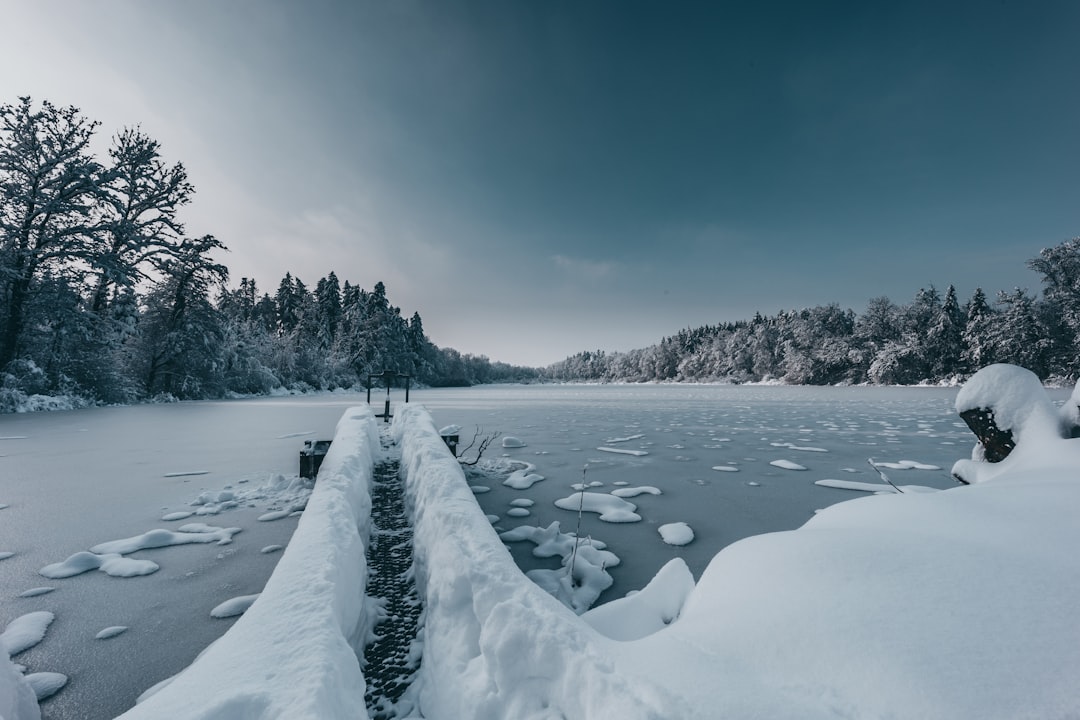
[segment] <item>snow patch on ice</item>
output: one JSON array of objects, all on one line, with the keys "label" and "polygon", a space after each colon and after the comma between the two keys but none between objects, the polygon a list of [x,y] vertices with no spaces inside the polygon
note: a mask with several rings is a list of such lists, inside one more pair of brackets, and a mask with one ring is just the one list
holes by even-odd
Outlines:
[{"label": "snow patch on ice", "polygon": [[658,531],[664,542],[669,545],[678,546],[686,545],[693,541],[695,537],[693,531],[687,523],[683,522],[676,522],[662,525],[658,527]]},{"label": "snow patch on ice", "polygon": [[637,486],[635,487],[623,487],[612,490],[610,494],[621,498],[631,498],[642,494],[657,495],[662,495],[661,490],[653,486]]},{"label": "snow patch on ice", "polygon": [[635,512],[636,505],[613,495],[609,494],[586,492],[582,491],[554,501],[555,506],[565,510],[598,513],[600,521],[616,523],[638,522],[643,518]]},{"label": "snow patch on ice", "polygon": [[6,650],[7,654],[13,657],[35,646],[42,641],[49,626],[55,619],[54,613],[47,611],[35,611],[18,617],[11,621],[0,635],[0,647]]},{"label": "snow patch on ice", "polygon": [[512,436],[505,436],[502,441],[502,448],[519,448],[526,447],[526,443],[519,438]]},{"label": "snow patch on ice", "polygon": [[248,595],[235,597],[225,601],[214,607],[211,611],[210,615],[214,618],[226,618],[238,616],[246,612],[254,603],[258,599],[259,593]]},{"label": "snow patch on ice", "polygon": [[616,448],[601,446],[595,449],[599,451],[617,454],[622,454],[639,457],[649,455],[648,451],[640,450],[633,450],[620,448]]},{"label": "snow patch on ice", "polygon": [[783,459],[770,461],[769,464],[776,467],[789,470],[798,471],[806,470],[807,468],[801,465],[791,461]]},{"label": "snow patch on ice", "polygon": [[129,626],[110,626],[101,630],[95,635],[95,639],[110,639],[119,635],[127,631]]}]

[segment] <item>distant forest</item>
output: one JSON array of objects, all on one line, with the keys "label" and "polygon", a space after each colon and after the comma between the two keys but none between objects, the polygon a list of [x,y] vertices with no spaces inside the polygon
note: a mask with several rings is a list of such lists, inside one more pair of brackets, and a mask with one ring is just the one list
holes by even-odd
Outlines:
[{"label": "distant forest", "polygon": [[1041,298],[1019,289],[1000,293],[992,304],[980,289],[963,305],[950,285],[943,296],[933,288],[919,290],[912,302],[900,306],[883,297],[872,300],[862,315],[830,305],[681,331],[651,347],[624,353],[583,352],[542,370],[516,367],[431,344],[418,312],[406,319],[390,300],[382,282],[367,290],[329,273],[312,288],[288,273],[273,293],[261,291],[250,278],[230,289],[228,268],[213,258],[225,245],[212,235],[189,237],[177,214],[195,195],[182,163],[167,164],[157,142],[135,127],[117,132],[101,162],[90,149],[99,124],[76,109],[23,99],[0,107],[0,412],[16,409],[31,395],[66,396],[88,403],[124,403],[155,399],[193,399],[269,393],[279,388],[298,390],[363,387],[369,375],[393,369],[429,386],[531,381],[781,381],[794,384],[910,384],[958,379],[991,362],[1011,362],[1031,369],[1043,378],[1076,379],[1080,374],[1080,238],[1043,251],[1028,264],[1044,278]]},{"label": "distant forest", "polygon": [[136,127],[115,134],[103,162],[94,157],[90,146],[99,125],[75,109],[23,99],[0,107],[0,411],[16,409],[29,395],[65,395],[86,402],[124,403],[155,398],[191,399],[266,393],[281,387],[297,390],[361,387],[370,374],[394,369],[430,386],[532,380],[540,373],[434,346],[426,335],[418,312],[407,319],[393,306],[382,283],[367,291],[330,273],[311,289],[288,273],[273,294],[260,292],[253,280],[242,278],[237,289],[228,288],[229,270],[211,257],[225,246],[214,236],[189,237],[177,213],[194,198],[194,190],[181,163],[169,164],[161,157],[159,144]]},{"label": "distant forest", "polygon": [[1043,251],[1027,264],[1042,276],[1043,294],[1035,298],[1025,290],[1001,291],[992,305],[981,288],[961,305],[951,284],[943,295],[933,287],[920,289],[909,304],[897,305],[884,296],[872,299],[861,316],[832,304],[740,321],[683,330],[653,346],[623,353],[582,352],[547,368],[546,377],[561,381],[697,381],[751,382],[775,380],[791,384],[900,384],[939,383],[962,379],[987,364],[1009,362],[1030,369],[1041,378],[1073,383],[1080,374],[1080,237]]}]

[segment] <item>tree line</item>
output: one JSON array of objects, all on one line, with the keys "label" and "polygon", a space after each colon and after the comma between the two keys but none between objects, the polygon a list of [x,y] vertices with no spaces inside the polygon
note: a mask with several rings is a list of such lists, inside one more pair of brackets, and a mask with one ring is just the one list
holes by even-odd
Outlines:
[{"label": "tree line", "polygon": [[776,380],[792,384],[913,384],[958,381],[990,363],[1012,363],[1030,369],[1041,378],[1071,383],[1080,377],[1080,353],[1076,352],[1080,329],[1080,237],[1042,251],[1027,264],[1041,275],[1044,290],[1039,298],[1022,289],[999,292],[992,304],[982,289],[976,289],[971,298],[961,305],[953,285],[942,294],[933,287],[920,289],[909,303],[898,305],[885,297],[872,298],[861,316],[832,304],[734,322],[683,330],[650,347],[619,353],[581,352],[551,366],[544,372],[550,379],[564,381],[710,381],[755,382]]},{"label": "tree line", "polygon": [[213,258],[226,246],[213,235],[189,236],[178,212],[192,201],[195,191],[182,164],[165,162],[159,143],[136,126],[116,132],[102,160],[91,149],[99,125],[76,109],[25,98],[0,106],[0,411],[14,409],[27,394],[68,395],[90,402],[132,402],[154,397],[207,398],[237,393],[266,393],[277,387],[325,389],[361,386],[370,374],[392,369],[434,386],[531,379],[537,372],[434,346],[425,335],[419,313],[406,320],[390,302],[381,282],[368,292],[329,273],[310,292],[301,280],[288,273],[273,295],[259,292],[253,280],[242,279],[238,288],[228,288],[229,269]]}]

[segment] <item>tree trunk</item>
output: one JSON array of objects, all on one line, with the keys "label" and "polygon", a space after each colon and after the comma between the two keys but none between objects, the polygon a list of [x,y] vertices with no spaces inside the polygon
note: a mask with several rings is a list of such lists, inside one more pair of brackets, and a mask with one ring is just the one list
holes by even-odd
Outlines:
[{"label": "tree trunk", "polygon": [[1005,459],[1015,447],[1012,430],[1001,430],[996,423],[992,409],[978,408],[973,408],[960,413],[961,417],[976,436],[983,448],[985,458],[988,462],[995,463]]}]

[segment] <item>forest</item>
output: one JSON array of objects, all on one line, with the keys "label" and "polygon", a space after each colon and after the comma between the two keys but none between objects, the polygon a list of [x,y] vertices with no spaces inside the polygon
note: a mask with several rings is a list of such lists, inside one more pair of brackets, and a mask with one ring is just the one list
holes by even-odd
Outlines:
[{"label": "forest", "polygon": [[999,292],[992,304],[982,289],[976,289],[971,298],[961,305],[953,285],[942,294],[933,287],[920,289],[909,303],[898,305],[886,297],[872,298],[861,315],[832,304],[739,321],[683,330],[649,347],[622,353],[581,352],[546,369],[549,379],[564,381],[678,381],[781,382],[791,384],[930,384],[958,382],[991,363],[1011,363],[1030,369],[1042,379],[1064,384],[1074,382],[1080,374],[1077,340],[1080,329],[1080,237],[1042,251],[1027,264],[1042,276],[1043,290],[1039,298],[1020,288]]},{"label": "forest", "polygon": [[0,107],[0,411],[12,411],[31,395],[65,396],[83,403],[124,403],[158,399],[192,399],[268,393],[277,388],[300,390],[362,387],[370,374],[393,369],[429,386],[532,380],[540,372],[434,346],[425,334],[419,312],[406,319],[391,302],[381,281],[367,291],[330,272],[311,288],[288,273],[271,295],[246,278],[230,289],[228,268],[215,259],[226,246],[214,236],[189,237],[178,215],[196,193],[183,164],[165,162],[159,143],[138,128],[125,128],[112,137],[105,159],[98,160],[91,149],[99,125],[76,109],[22,98]]},{"label": "forest", "polygon": [[955,290],[920,289],[909,303],[898,305],[884,297],[873,298],[860,316],[835,304],[683,330],[651,347],[619,353],[583,352],[543,369],[517,367],[432,344],[417,311],[407,318],[393,305],[382,282],[367,290],[329,273],[311,288],[289,272],[271,294],[246,277],[232,288],[228,268],[217,260],[226,245],[213,235],[189,237],[178,215],[196,194],[183,165],[163,159],[160,144],[137,127],[116,132],[100,162],[91,148],[100,124],[73,108],[22,98],[0,107],[0,412],[15,410],[30,396],[64,396],[85,404],[204,398],[363,387],[369,375],[392,369],[428,386],[537,381],[775,381],[793,384],[912,384],[956,381],[995,361],[1028,367],[1042,378],[1071,382],[1080,375],[1076,342],[1080,328],[1080,238],[1043,251],[1028,263],[1044,280],[1040,297],[1020,289],[999,292],[992,303],[980,288],[962,305]]}]

